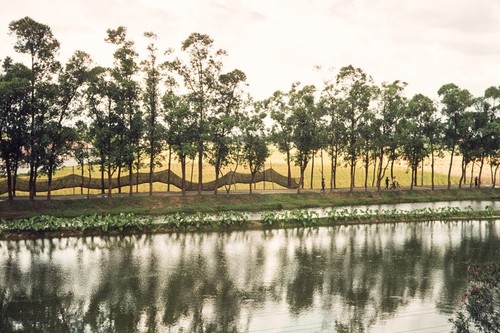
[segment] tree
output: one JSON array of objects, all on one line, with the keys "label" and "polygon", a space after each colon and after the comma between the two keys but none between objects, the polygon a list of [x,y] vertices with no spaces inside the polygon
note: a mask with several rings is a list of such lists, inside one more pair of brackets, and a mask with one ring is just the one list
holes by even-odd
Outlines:
[{"label": "tree", "polygon": [[[399,121],[402,119],[404,110],[406,105],[406,100],[403,96],[403,92],[407,84],[398,80],[391,83],[382,83],[379,93],[379,110],[376,121],[377,126],[375,144],[377,146],[375,155],[378,160],[377,183],[376,181],[377,190],[380,191],[381,183],[385,176],[389,163],[391,163],[390,175],[393,179],[393,169],[394,163],[398,156],[397,151],[399,144],[399,139],[397,130]],[[387,163],[384,164],[384,157],[387,156]]]},{"label": "tree", "polygon": [[65,67],[59,74],[56,89],[55,103],[50,107],[50,117],[47,123],[47,140],[48,144],[45,149],[45,159],[43,165],[42,172],[47,174],[48,178],[47,199],[50,200],[51,194],[52,177],[58,167],[62,165],[66,156],[70,154],[72,145],[76,137],[74,130],[66,124],[75,116],[76,108],[72,107],[72,103],[79,97],[81,88],[88,79],[90,67],[92,61],[89,55],[82,51],[76,51],[68,61]]},{"label": "tree", "polygon": [[213,50],[213,39],[208,35],[197,33],[192,33],[187,39],[183,41],[181,50],[187,53],[187,60],[185,62],[178,58],[169,63],[170,67],[182,77],[184,85],[188,92],[189,105],[194,107],[198,131],[197,147],[198,153],[198,194],[201,194],[203,179],[203,168],[204,142],[207,140],[208,132],[207,124],[210,108],[213,104],[213,99],[217,89],[217,81],[219,77],[223,66],[221,57],[227,53],[223,49]]},{"label": "tree", "polygon": [[290,119],[292,130],[291,141],[295,150],[294,158],[295,164],[299,166],[300,172],[300,179],[298,189],[298,194],[304,185],[304,178],[305,170],[309,162],[313,157],[315,152],[321,147],[321,138],[320,131],[322,130],[321,115],[321,109],[317,107],[315,100],[315,86],[308,85],[299,90],[297,89],[298,85],[295,83],[289,93],[289,105],[292,111]]},{"label": "tree", "polygon": [[214,194],[217,194],[220,174],[222,168],[230,162],[230,151],[234,136],[234,132],[241,118],[241,109],[245,103],[245,98],[240,86],[246,81],[246,75],[241,71],[236,69],[228,73],[220,75],[218,80],[216,93],[214,101],[213,111],[207,120],[208,136],[208,140],[210,144],[208,149],[209,159],[209,163],[215,167],[215,183]]},{"label": "tree", "polygon": [[[485,150],[484,155],[488,158],[491,170],[491,180],[494,188],[496,185],[496,177],[500,164],[500,91],[500,87],[496,87],[492,86],[492,87],[487,88],[484,94],[484,105],[483,112],[486,114],[487,122],[483,135],[482,146]],[[481,171],[480,169],[479,178],[479,186],[481,183]]]},{"label": "tree", "polygon": [[161,104],[159,88],[162,72],[162,68],[157,62],[157,49],[155,43],[157,36],[151,32],[147,32],[143,35],[152,41],[147,47],[148,53],[148,59],[142,62],[142,68],[145,74],[145,88],[143,96],[145,111],[145,130],[146,152],[149,156],[149,195],[152,195],[153,189],[153,174],[156,166],[161,166],[159,159],[163,146],[165,128],[159,121],[161,111]]},{"label": "tree", "polygon": [[271,142],[277,146],[279,152],[285,154],[287,166],[287,175],[288,187],[291,188],[291,165],[292,135],[293,127],[291,119],[291,109],[288,104],[288,95],[280,91],[275,91],[273,96],[265,100],[262,104],[268,111],[273,122],[269,138]]},{"label": "tree", "polygon": [[409,101],[408,107],[405,111],[399,125],[401,136],[401,149],[403,158],[407,161],[411,171],[411,181],[410,186],[412,190],[417,184],[417,170],[419,165],[429,153],[424,130],[425,122],[424,124],[425,115],[422,111],[420,102],[424,102],[419,95],[418,95]]},{"label": "tree", "polygon": [[258,112],[258,108],[254,108],[254,113],[247,116],[241,121],[242,141],[243,145],[242,152],[242,156],[246,165],[250,168],[251,178],[249,188],[250,194],[252,194],[252,186],[254,182],[256,174],[263,169],[266,160],[270,154],[266,139],[264,121],[266,114],[263,112]]},{"label": "tree", "polygon": [[0,160],[4,161],[0,171],[6,174],[7,178],[7,190],[9,200],[13,200],[15,193],[17,173],[18,168],[24,156],[22,147],[26,144],[26,139],[28,118],[27,107],[29,103],[30,82],[31,74],[30,69],[19,63],[12,63],[11,58],[6,58],[3,63],[3,74],[0,75]]},{"label": "tree", "polygon": [[30,68],[31,72],[30,85],[30,100],[27,106],[27,112],[29,116],[26,149],[28,153],[29,175],[29,194],[30,200],[34,200],[36,189],[36,182],[38,171],[43,159],[43,151],[45,147],[43,140],[47,138],[44,133],[49,101],[53,96],[53,88],[51,84],[52,77],[59,67],[59,63],[55,60],[55,56],[59,48],[59,43],[53,35],[49,26],[39,23],[28,17],[25,17],[16,21],[12,21],[9,25],[9,31],[18,38],[14,46],[16,52],[27,54],[30,56]]},{"label": "tree", "polygon": [[500,265],[493,263],[482,265],[468,265],[467,267],[469,284],[468,289],[464,294],[463,304],[461,309],[457,313],[450,321],[454,324],[452,332],[460,333],[473,332],[477,331],[486,333],[491,332],[500,332],[500,313],[498,310],[498,300],[500,296]]},{"label": "tree", "polygon": [[339,121],[339,108],[341,104],[341,99],[337,96],[338,90],[333,82],[326,82],[321,96],[320,105],[326,117],[326,128],[327,128],[325,140],[328,153],[331,159],[330,180],[330,191],[337,187],[336,179],[337,171],[337,167],[339,164],[339,156],[341,148],[344,144],[344,137],[345,139],[343,123]]},{"label": "tree", "polygon": [[443,106],[443,113],[447,118],[444,141],[451,154],[448,175],[448,190],[451,186],[451,172],[455,153],[460,136],[459,131],[460,122],[464,113],[473,103],[472,96],[468,90],[459,88],[458,86],[452,83],[443,85],[438,91],[438,94],[441,98],[441,102]]},{"label": "tree", "polygon": [[442,125],[437,114],[437,109],[433,101],[429,98],[421,94],[415,94],[409,102],[408,107],[409,117],[416,120],[421,131],[427,152],[426,156],[430,155],[431,159],[431,187],[433,191],[435,187],[434,179],[435,173],[435,155],[441,153],[439,148],[441,141]]},{"label": "tree", "polygon": [[181,189],[183,197],[186,193],[186,169],[187,159],[195,156],[197,145],[197,129],[196,115],[191,109],[189,103],[189,98],[186,96],[176,96],[172,91],[168,91],[163,98],[163,106],[166,111],[165,120],[168,125],[167,134],[167,142],[170,146],[181,164]]},{"label": "tree", "polygon": [[97,157],[101,172],[102,194],[105,191],[104,174],[107,174],[108,182],[107,186],[108,192],[108,197],[112,197],[112,177],[121,164],[122,152],[122,133],[126,130],[120,116],[116,111],[116,95],[119,91],[113,81],[109,80],[108,74],[106,68],[97,67],[92,70],[92,75],[86,93],[86,102],[88,110],[88,116],[92,121],[89,130],[89,138],[92,144],[92,154]]},{"label": "tree", "polygon": [[338,119],[343,125],[345,129],[346,144],[344,149],[346,154],[345,158],[350,168],[350,192],[355,186],[355,172],[357,163],[362,145],[359,128],[361,120],[364,115],[368,110],[373,96],[375,92],[371,77],[364,73],[362,69],[349,65],[340,69],[336,79],[337,95],[339,98],[339,108]]},{"label": "tree", "polygon": [[[118,167],[118,179],[120,179],[121,171],[122,167],[126,167],[129,172],[129,195],[133,194],[133,168],[135,159],[140,159],[141,149],[141,142],[143,131],[142,115],[140,111],[139,103],[140,89],[139,85],[135,78],[139,70],[139,66],[137,62],[137,53],[134,48],[134,42],[127,39],[125,27],[120,26],[116,29],[108,29],[106,41],[118,47],[114,54],[115,64],[110,70],[111,77],[114,81],[118,93],[114,95],[116,109],[125,130],[121,133],[119,142],[121,155]],[[119,192],[122,186],[118,183]]]},{"label": "tree", "polygon": [[[89,144],[90,140],[90,134],[89,127],[84,121],[80,120],[75,124],[75,130],[76,140],[74,145],[72,148],[72,155],[80,167],[81,171],[81,195],[83,195],[85,166],[87,166],[88,172],[89,186],[92,176],[92,169],[94,161],[90,152],[90,148]],[[90,191],[90,187],[87,187],[87,198],[89,198]]]}]

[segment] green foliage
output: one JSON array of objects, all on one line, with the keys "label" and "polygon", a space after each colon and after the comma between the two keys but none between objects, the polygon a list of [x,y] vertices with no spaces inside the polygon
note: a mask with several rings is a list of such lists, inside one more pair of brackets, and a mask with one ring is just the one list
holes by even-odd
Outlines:
[{"label": "green foliage", "polygon": [[464,294],[462,307],[450,321],[453,325],[452,332],[460,333],[475,332],[475,331],[488,333],[491,332],[500,332],[500,265],[493,263],[483,265],[473,264],[469,263],[467,267],[469,284],[467,290]]},{"label": "green foliage", "polygon": [[215,214],[198,212],[194,214],[181,213],[177,213],[165,216],[159,224],[171,229],[182,230],[194,230],[213,229],[221,227],[241,227],[247,225],[251,222],[246,214],[241,212],[234,212],[230,211],[228,212],[222,212]]},{"label": "green foliage", "polygon": [[64,218],[47,215],[40,215],[25,219],[18,219],[11,221],[0,220],[0,233],[5,232],[20,232],[63,231],[84,231],[89,229],[98,230],[105,232],[112,230],[118,230],[122,231],[125,229],[151,227],[153,222],[152,217],[139,217],[129,213],[124,213],[116,215],[99,215],[95,214],[73,218]]}]

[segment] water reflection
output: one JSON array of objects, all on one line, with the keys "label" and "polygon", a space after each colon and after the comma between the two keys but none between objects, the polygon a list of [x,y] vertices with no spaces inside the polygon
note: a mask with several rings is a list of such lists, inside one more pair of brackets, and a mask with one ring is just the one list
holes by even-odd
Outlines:
[{"label": "water reflection", "polygon": [[465,287],[465,261],[470,258],[482,262],[500,260],[500,220],[490,222],[480,221],[366,225],[220,233],[188,233],[100,238],[100,237],[48,239],[32,241],[0,241],[0,331],[57,332],[282,332],[288,331],[301,332],[398,332],[406,329],[431,328],[446,330],[449,326],[447,319]]}]

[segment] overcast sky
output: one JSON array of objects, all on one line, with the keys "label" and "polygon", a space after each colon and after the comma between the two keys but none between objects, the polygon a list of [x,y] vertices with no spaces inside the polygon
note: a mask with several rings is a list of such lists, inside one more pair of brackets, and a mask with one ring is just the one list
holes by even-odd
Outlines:
[{"label": "overcast sky", "polygon": [[[288,90],[292,82],[299,81],[305,84],[319,84],[326,79],[333,78],[337,69],[350,64],[361,68],[378,82],[400,80],[408,82],[407,97],[419,92],[437,100],[437,91],[442,84],[453,82],[477,95],[481,95],[487,87],[500,84],[500,0],[174,0],[0,0],[0,58],[16,55],[13,50],[14,37],[8,35],[8,23],[26,16],[50,26],[61,45],[59,60],[64,61],[78,48],[90,53],[98,65],[111,65],[113,48],[104,42],[107,29],[122,25],[128,27],[128,36],[136,42],[137,50],[144,57],[146,53],[143,32],[153,30],[159,37],[158,45],[160,49],[172,48],[178,51],[183,40],[192,32],[206,33],[214,39],[216,48],[225,49],[228,53],[225,63],[225,70],[239,68],[247,74],[250,93],[257,98],[265,98],[277,90]],[[322,70],[314,69],[317,64]]]}]

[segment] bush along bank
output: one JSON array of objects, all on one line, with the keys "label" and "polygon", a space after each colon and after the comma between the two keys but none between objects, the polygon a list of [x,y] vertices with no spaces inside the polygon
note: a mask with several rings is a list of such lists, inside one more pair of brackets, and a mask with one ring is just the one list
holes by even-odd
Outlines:
[{"label": "bush along bank", "polygon": [[4,239],[41,237],[48,236],[64,236],[97,234],[101,235],[126,233],[194,231],[210,231],[246,229],[324,226],[331,226],[339,224],[427,221],[461,219],[492,219],[500,217],[500,211],[488,206],[482,210],[475,210],[470,207],[463,209],[452,207],[446,207],[435,209],[430,208],[411,210],[401,210],[395,209],[385,210],[333,209],[321,217],[314,211],[304,210],[299,210],[272,212],[263,213],[259,221],[252,221],[246,213],[240,212],[222,212],[218,214],[204,213],[189,214],[185,213],[177,213],[160,217],[140,216],[129,213],[114,215],[91,215],[72,218],[64,218],[44,215],[28,218],[8,221],[0,219],[0,238]]}]

